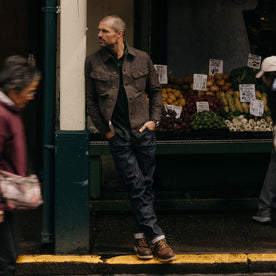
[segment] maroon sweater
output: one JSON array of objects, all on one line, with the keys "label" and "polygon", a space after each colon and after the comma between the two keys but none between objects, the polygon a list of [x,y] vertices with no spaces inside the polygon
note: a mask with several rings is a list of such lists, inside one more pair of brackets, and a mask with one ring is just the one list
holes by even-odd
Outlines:
[{"label": "maroon sweater", "polygon": [[21,118],[19,114],[22,110],[16,106],[9,105],[1,101],[0,102],[0,169],[17,174],[23,176],[27,176],[26,152],[26,148],[25,133],[23,123]]}]

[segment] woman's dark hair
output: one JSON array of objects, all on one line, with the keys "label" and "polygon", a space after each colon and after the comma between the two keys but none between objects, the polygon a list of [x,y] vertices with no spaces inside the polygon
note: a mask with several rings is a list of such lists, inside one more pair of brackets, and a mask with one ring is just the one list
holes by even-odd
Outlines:
[{"label": "woman's dark hair", "polygon": [[5,61],[3,65],[2,69],[0,73],[0,87],[4,89],[6,94],[9,87],[14,87],[17,93],[19,93],[34,81],[38,81],[41,79],[41,75],[36,67],[28,63],[27,59],[20,56],[9,56]]}]

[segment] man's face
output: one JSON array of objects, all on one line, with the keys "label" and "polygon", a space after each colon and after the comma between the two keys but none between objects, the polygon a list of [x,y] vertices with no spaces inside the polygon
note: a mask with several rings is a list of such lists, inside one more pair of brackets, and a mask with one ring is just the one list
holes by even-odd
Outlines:
[{"label": "man's face", "polygon": [[267,88],[270,88],[272,84],[272,79],[268,78],[264,75],[263,74],[262,79],[264,83]]},{"label": "man's face", "polygon": [[99,30],[98,35],[99,43],[100,47],[111,47],[115,45],[117,43],[120,36],[121,31],[115,31],[113,27],[112,26],[112,21],[110,20],[105,20],[107,21],[102,21],[99,23],[98,30]]}]

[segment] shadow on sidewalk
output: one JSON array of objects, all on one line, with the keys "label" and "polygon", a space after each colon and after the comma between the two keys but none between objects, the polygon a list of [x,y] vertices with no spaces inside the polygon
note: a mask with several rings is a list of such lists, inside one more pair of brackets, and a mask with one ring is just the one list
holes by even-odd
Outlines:
[{"label": "shadow on sidewalk", "polygon": [[[259,224],[251,220],[251,216],[255,213],[250,211],[220,212],[189,212],[178,213],[167,213],[162,212],[158,213],[159,223],[164,232],[169,243],[173,248],[177,254],[210,253],[274,253],[276,250],[276,224],[266,225]],[[107,214],[99,213],[90,215],[90,253],[104,255],[133,254],[133,237],[132,233],[133,219],[131,214],[127,212],[119,214]],[[49,247],[41,248],[42,214],[42,207],[37,210],[17,213],[15,221],[16,232],[18,241],[18,251],[19,255],[28,254],[51,254],[55,252]]]}]

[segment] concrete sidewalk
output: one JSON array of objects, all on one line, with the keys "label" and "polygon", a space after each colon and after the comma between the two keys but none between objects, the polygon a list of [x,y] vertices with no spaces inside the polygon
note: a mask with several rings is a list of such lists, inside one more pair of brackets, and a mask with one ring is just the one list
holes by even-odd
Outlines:
[{"label": "concrete sidewalk", "polygon": [[155,259],[148,261],[139,261],[134,254],[132,248],[133,244],[132,233],[132,217],[130,213],[114,214],[98,214],[91,215],[91,255],[83,256],[55,256],[52,252],[41,249],[40,244],[41,223],[40,218],[40,210],[33,211],[18,215],[17,221],[19,241],[19,254],[17,275],[87,275],[96,274],[100,275],[131,274],[141,273],[151,275],[178,274],[182,275],[193,274],[211,274],[260,273],[259,275],[266,275],[263,273],[276,273],[276,224],[262,225],[252,222],[251,217],[254,213],[249,211],[231,212],[189,212],[169,214],[158,213],[160,224],[166,235],[169,243],[174,249],[178,258],[169,264],[162,264]]}]

